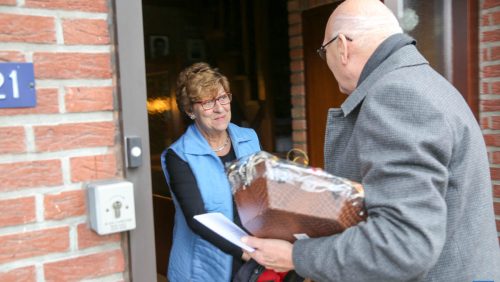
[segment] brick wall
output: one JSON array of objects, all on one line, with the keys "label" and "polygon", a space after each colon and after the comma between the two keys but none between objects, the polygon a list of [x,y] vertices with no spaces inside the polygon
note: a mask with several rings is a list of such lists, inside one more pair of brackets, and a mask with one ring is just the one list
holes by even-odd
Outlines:
[{"label": "brick wall", "polygon": [[85,184],[94,180],[122,178],[118,124],[115,102],[115,87],[113,58],[112,21],[109,0],[0,0],[0,62],[33,62],[35,71],[37,99],[36,108],[12,109],[0,109],[0,281],[72,281],[84,279],[105,279],[109,281],[125,280],[127,270],[121,234],[99,236],[88,228],[86,215]]},{"label": "brick wall", "polygon": [[480,71],[479,75],[480,89],[480,119],[488,149],[491,167],[491,175],[493,184],[494,202],[494,207],[497,218],[496,223],[498,232],[500,232],[500,2],[497,0],[480,0],[480,27],[479,31],[480,41],[479,47],[480,53],[479,65]]},{"label": "brick wall", "polygon": [[[480,0],[480,44],[479,49],[481,53],[479,62],[480,68],[479,76],[480,80],[480,121],[488,147],[493,185],[494,201],[497,229],[500,233],[500,2],[496,0]],[[307,151],[307,131],[305,100],[304,73],[301,12],[305,10],[337,1],[333,0],[288,0],[289,37],[291,78],[293,147]]]},{"label": "brick wall", "polygon": [[304,65],[303,54],[302,20],[301,15],[302,11],[330,3],[337,2],[334,0],[288,0],[289,43],[290,67],[291,75],[290,79],[291,85],[291,100],[292,108],[291,112],[292,120],[292,132],[293,148],[299,148],[307,153],[307,134],[306,111]]}]

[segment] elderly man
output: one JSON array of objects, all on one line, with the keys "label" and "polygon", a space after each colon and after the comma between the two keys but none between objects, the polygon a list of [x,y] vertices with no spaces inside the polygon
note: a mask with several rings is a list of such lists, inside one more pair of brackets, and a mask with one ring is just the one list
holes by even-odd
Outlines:
[{"label": "elderly man", "polygon": [[366,221],[339,234],[326,237],[299,240],[292,244],[279,240],[248,237],[242,240],[258,250],[249,255],[265,267],[280,271],[295,270],[299,275],[321,281],[500,281],[500,249],[495,227],[489,167],[483,136],[473,115],[462,97],[452,85],[432,69],[416,48],[413,39],[403,34],[394,15],[379,0],[346,0],[332,13],[326,27],[324,41],[318,52],[326,62],[338,82],[341,91],[349,96],[339,109],[329,109],[325,147],[326,170],[333,174],[361,182],[365,189],[368,217]]}]

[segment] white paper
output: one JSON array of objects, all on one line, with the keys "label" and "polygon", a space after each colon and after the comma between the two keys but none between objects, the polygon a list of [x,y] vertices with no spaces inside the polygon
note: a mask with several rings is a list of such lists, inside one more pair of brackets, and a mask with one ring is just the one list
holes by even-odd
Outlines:
[{"label": "white paper", "polygon": [[249,252],[253,252],[255,249],[247,245],[241,241],[241,238],[248,235],[245,231],[235,224],[221,213],[217,212],[212,213],[207,213],[199,215],[194,216],[194,220],[195,219],[215,232],[234,244]]}]

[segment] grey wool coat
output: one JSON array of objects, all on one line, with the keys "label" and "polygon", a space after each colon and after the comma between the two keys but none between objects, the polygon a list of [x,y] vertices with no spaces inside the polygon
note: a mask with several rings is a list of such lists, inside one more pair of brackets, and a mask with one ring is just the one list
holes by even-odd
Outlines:
[{"label": "grey wool coat", "polygon": [[378,66],[343,103],[340,109],[329,109],[325,148],[325,163],[327,172],[362,183],[365,189],[365,203],[368,213],[368,220],[337,235],[296,241],[293,250],[293,260],[298,274],[316,281],[381,281],[500,281],[500,251],[495,224],[489,168],[484,140],[477,122],[460,93],[430,66],[413,45],[408,45],[395,52]]}]

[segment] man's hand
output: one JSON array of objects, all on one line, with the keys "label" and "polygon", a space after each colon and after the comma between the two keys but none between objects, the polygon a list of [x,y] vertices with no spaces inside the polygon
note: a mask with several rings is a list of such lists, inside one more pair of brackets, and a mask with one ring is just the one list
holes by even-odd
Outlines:
[{"label": "man's hand", "polygon": [[292,255],[293,245],[287,241],[274,239],[262,239],[250,236],[242,238],[242,242],[256,249],[254,252],[245,252],[261,265],[268,269],[271,269],[277,272],[286,272],[294,269],[295,268],[293,264]]}]

